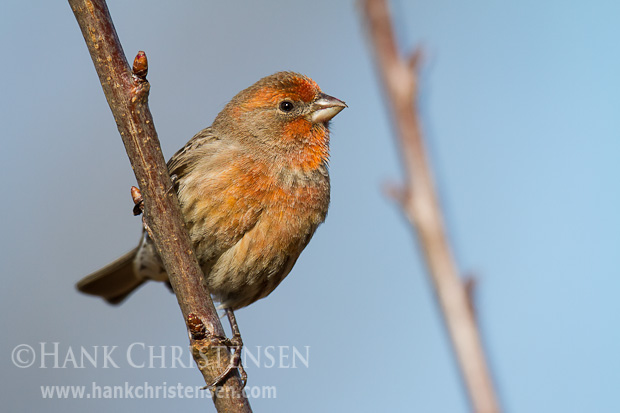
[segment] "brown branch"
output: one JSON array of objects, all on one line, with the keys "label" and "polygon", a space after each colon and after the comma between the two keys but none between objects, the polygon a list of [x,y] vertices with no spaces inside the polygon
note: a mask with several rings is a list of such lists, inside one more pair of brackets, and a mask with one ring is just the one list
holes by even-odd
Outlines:
[{"label": "brown branch", "polygon": [[[194,357],[207,384],[211,384],[216,377],[229,366],[231,355],[227,347],[221,345],[224,332],[210,295],[203,282],[203,274],[197,261],[183,220],[175,191],[170,191],[172,184],[160,146],[147,101],[150,86],[146,79],[148,67],[146,57],[143,52],[138,53],[134,62],[133,72],[129,67],[104,0],[68,0],[87,45],[105,94],[132,165],[144,202],[145,222],[152,232],[152,238],[161,257],[188,327]],[[238,373],[234,370],[220,387],[213,390],[215,406],[218,412],[252,412],[249,403],[242,391],[243,386]],[[195,334],[195,330],[205,328],[205,335]]]},{"label": "brown branch", "polygon": [[464,278],[464,286],[469,307],[473,317],[475,321],[476,319],[475,292],[478,280],[472,274],[467,274]]},{"label": "brown branch", "polygon": [[415,71],[419,61],[419,52],[415,52],[410,58],[402,58],[399,54],[393,32],[388,7],[386,0],[363,0],[363,11],[384,88],[392,110],[393,119],[406,171],[406,188],[400,202],[404,212],[417,233],[434,287],[469,396],[474,412],[498,412],[500,408],[486,362],[478,330],[465,288],[459,277],[447,238],[429,164],[427,159],[417,113],[416,91],[417,79]]}]

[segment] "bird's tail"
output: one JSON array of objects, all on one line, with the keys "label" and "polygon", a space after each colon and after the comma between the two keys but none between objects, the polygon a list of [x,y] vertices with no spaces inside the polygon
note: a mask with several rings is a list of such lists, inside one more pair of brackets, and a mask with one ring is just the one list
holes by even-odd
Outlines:
[{"label": "bird's tail", "polygon": [[134,249],[103,268],[85,277],[76,284],[76,288],[81,292],[101,297],[111,304],[119,304],[136,289],[144,283],[145,279],[138,276],[134,270],[133,264],[138,248]]}]

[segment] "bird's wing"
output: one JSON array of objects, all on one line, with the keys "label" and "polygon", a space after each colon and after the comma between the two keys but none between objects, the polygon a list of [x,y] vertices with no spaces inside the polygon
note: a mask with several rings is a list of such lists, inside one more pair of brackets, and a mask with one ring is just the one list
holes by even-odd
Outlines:
[{"label": "bird's wing", "polygon": [[193,137],[179,150],[171,157],[167,164],[170,175],[176,175],[176,178],[183,178],[187,172],[191,170],[195,163],[199,161],[203,156],[207,156],[215,149],[213,144],[219,141],[219,138],[213,133],[210,127],[199,132]]}]

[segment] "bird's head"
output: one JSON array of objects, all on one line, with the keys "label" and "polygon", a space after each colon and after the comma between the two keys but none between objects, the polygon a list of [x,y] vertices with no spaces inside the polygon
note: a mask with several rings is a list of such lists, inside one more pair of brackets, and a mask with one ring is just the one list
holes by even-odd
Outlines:
[{"label": "bird's head", "polygon": [[323,93],[317,84],[311,78],[292,72],[279,72],[262,79],[238,94],[229,102],[216,119],[213,126],[217,134],[225,133],[246,145],[252,146],[258,151],[266,151],[276,156],[283,155],[304,169],[311,168],[327,162],[329,155],[329,121],[347,106],[344,102]]}]

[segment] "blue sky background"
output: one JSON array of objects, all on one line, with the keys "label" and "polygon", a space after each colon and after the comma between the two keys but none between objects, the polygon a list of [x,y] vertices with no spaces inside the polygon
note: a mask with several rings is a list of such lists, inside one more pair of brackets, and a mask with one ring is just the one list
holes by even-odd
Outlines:
[{"label": "blue sky background", "polygon": [[[619,209],[620,97],[619,2],[525,1],[517,2],[393,1],[392,8],[402,51],[423,43],[426,55],[421,81],[421,106],[424,129],[459,269],[477,274],[476,301],[483,337],[506,412],[617,412],[620,372],[618,312],[620,226]],[[271,2],[161,2],[113,0],[109,6],[126,53],[132,58],[138,50],[146,50],[150,62],[151,108],[166,158],[211,121],[235,92],[278,70],[295,70],[313,77],[325,92],[347,101],[349,107],[333,121],[331,172],[333,182],[331,212],[288,278],[271,296],[236,314],[247,346],[255,353],[258,346],[310,347],[309,366],[292,369],[249,366],[250,386],[277,386],[277,399],[252,399],[255,411],[285,412],[350,411],[467,412],[468,405],[415,240],[398,208],[381,194],[382,183],[400,180],[399,159],[357,9],[352,1]],[[135,180],[79,30],[67,2],[4,0],[0,5],[2,75],[0,171],[2,175],[0,270],[5,283],[0,291],[0,377],[4,411],[162,411],[212,408],[210,401],[191,399],[114,400],[43,400],[41,385],[82,385],[166,384],[201,385],[201,376],[195,368],[100,368],[43,368],[17,368],[11,360],[14,347],[29,344],[40,354],[40,343],[59,342],[61,360],[69,349],[118,346],[118,360],[133,342],[156,346],[187,346],[187,338],[176,300],[161,284],[149,283],[119,308],[74,292],[74,282],[135,246],[140,234],[140,220],[133,217],[129,188]]]}]

